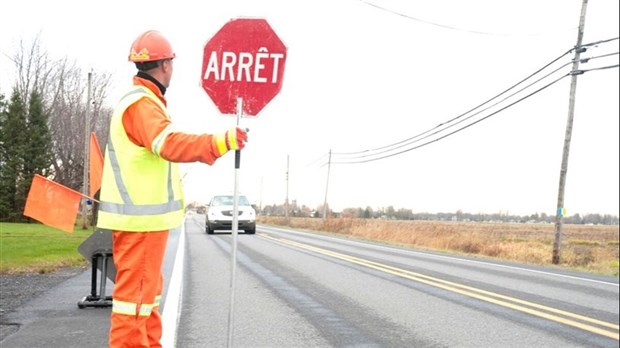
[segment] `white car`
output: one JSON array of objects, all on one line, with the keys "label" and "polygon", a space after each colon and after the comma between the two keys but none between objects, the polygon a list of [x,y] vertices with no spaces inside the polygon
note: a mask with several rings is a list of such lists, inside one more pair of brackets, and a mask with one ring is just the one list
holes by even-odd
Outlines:
[{"label": "white car", "polygon": [[[207,207],[206,214],[206,223],[205,229],[207,234],[213,234],[215,230],[232,230],[234,195],[217,195],[212,198]],[[238,230],[243,230],[247,234],[254,234],[256,230],[256,213],[254,209],[250,204],[246,196],[238,195]]]}]

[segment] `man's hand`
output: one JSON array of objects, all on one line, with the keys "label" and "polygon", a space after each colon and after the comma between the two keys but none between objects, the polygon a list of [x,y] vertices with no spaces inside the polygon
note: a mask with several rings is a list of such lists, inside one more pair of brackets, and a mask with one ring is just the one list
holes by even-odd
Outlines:
[{"label": "man's hand", "polygon": [[248,138],[247,135],[247,129],[242,129],[238,127],[234,127],[222,134],[215,135],[213,139],[220,156],[224,155],[224,154],[230,150],[239,150],[243,149]]},{"label": "man's hand", "polygon": [[247,140],[247,130],[242,129],[237,127],[231,129],[226,132],[226,138],[227,146],[229,150],[239,150],[243,149]]}]

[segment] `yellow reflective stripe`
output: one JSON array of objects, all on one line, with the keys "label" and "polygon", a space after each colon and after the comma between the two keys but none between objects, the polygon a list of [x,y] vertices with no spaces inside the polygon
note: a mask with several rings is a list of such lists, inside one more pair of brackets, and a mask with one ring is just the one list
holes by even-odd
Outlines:
[{"label": "yellow reflective stripe", "polygon": [[167,136],[174,131],[174,128],[172,124],[170,124],[154,139],[151,145],[152,145],[153,153],[156,155],[161,157],[161,155],[160,154],[163,148],[164,143]]},{"label": "yellow reflective stripe", "polygon": [[142,304],[140,307],[139,315],[142,316],[150,316],[152,312],[154,305],[155,304]]},{"label": "yellow reflective stripe", "polygon": [[138,316],[150,316],[154,308],[160,305],[161,296],[156,296],[155,303],[151,304],[141,304],[139,312],[137,311],[138,305],[137,303],[126,302],[118,300],[113,299],[112,312],[117,314],[130,315],[135,316],[137,312]]},{"label": "yellow reflective stripe", "polygon": [[236,128],[233,128],[228,131],[228,139],[230,147],[230,149],[238,149],[237,138],[237,133]]},{"label": "yellow reflective stripe", "polygon": [[113,300],[112,311],[113,313],[129,315],[135,315],[137,310],[137,305],[136,303],[126,302],[114,299]]},{"label": "yellow reflective stripe", "polygon": [[227,152],[228,149],[226,143],[225,139],[225,135],[216,135],[216,143],[218,150],[220,154],[221,155]]}]

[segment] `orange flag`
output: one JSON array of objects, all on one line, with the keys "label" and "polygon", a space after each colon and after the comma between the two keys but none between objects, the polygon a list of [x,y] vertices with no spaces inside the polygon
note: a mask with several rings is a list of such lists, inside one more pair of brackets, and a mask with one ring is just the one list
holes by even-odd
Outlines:
[{"label": "orange flag", "polygon": [[24,215],[28,216],[41,222],[46,225],[71,233],[74,227],[80,201],[82,194],[37,174],[33,178],[32,182],[25,206]]},{"label": "orange flag", "polygon": [[89,166],[90,196],[94,197],[96,192],[100,189],[101,185],[102,178],[103,164],[104,162],[103,157],[98,141],[94,132],[92,132],[90,138],[90,151]]}]

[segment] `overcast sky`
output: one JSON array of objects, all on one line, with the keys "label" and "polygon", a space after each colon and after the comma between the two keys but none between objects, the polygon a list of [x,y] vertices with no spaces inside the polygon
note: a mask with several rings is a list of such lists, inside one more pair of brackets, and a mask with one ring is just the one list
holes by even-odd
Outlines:
[{"label": "overcast sky", "polygon": [[[173,119],[187,132],[221,132],[237,123],[234,117],[221,115],[200,85],[204,44],[230,19],[241,17],[265,18],[289,49],[282,90],[256,118],[241,119],[241,125],[250,128],[250,141],[242,156],[238,187],[256,204],[281,204],[287,198],[314,208],[322,204],[326,195],[331,208],[394,206],[420,212],[452,212],[529,214],[538,213],[555,214],[570,90],[570,77],[559,78],[569,72],[572,53],[566,54],[576,43],[582,0],[470,1],[445,0],[423,1],[388,0],[238,1],[147,1],[47,1],[21,0],[3,4],[0,25],[0,91],[8,96],[15,75],[9,59],[20,39],[30,41],[40,33],[42,47],[54,57],[74,59],[87,71],[111,73],[114,79],[108,102],[112,106],[129,85],[135,69],[127,60],[130,45],[139,33],[156,28],[169,38],[177,55],[173,80],[166,95]],[[594,213],[619,215],[619,177],[619,70],[591,70],[578,77],[575,111],[564,204],[568,215]],[[234,190],[234,156],[228,155],[211,167],[203,164],[183,165],[186,200],[206,202],[211,194]],[[619,37],[618,0],[590,0],[586,16],[583,44]],[[594,69],[618,64],[618,39],[589,47],[581,56],[594,58],[579,68]],[[446,122],[491,99],[560,56],[557,62],[527,82],[532,86],[522,85],[475,113],[461,116],[462,123],[433,135]],[[372,157],[373,151],[351,156],[335,155],[383,148],[423,133],[427,138]],[[497,110],[558,79],[560,81],[502,111]],[[484,120],[425,146],[413,148],[489,116]],[[327,186],[328,151],[335,152]]]}]

